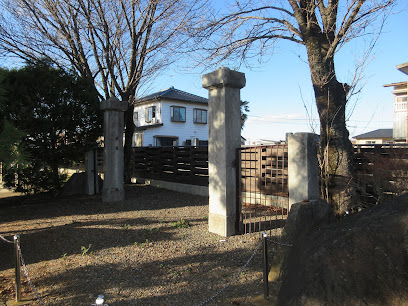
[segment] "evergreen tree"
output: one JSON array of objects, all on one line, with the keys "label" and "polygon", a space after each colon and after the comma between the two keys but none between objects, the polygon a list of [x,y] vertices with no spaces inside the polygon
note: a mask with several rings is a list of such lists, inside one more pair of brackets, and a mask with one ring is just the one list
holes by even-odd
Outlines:
[{"label": "evergreen tree", "polygon": [[[74,73],[55,68],[45,59],[36,63],[29,63],[22,69],[7,71],[3,71],[3,78],[0,78],[0,87],[7,92],[0,100],[0,117],[3,121],[3,132],[0,136],[0,151],[3,139],[8,137],[9,131],[12,127],[24,134],[18,147],[25,160],[6,164],[6,185],[13,188],[17,191],[30,192],[37,192],[47,190],[59,190],[63,177],[58,173],[58,168],[62,166],[68,166],[83,159],[85,153],[102,133],[102,116],[99,106],[98,96],[91,81],[78,76]],[[13,145],[18,144],[18,134],[12,133],[17,137]],[[6,146],[10,144],[6,140],[4,152],[7,152]],[[0,154],[0,158],[6,162],[5,157]]]}]

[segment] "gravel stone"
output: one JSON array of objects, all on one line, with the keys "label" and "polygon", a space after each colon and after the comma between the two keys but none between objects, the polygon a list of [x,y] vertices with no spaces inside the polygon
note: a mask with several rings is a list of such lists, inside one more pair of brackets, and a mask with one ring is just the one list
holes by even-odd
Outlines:
[{"label": "gravel stone", "polygon": [[[103,203],[100,196],[74,196],[66,198],[48,199],[26,196],[11,199],[5,198],[0,200],[0,234],[10,239],[12,235],[20,234],[22,253],[32,281],[45,305],[91,305],[99,294],[104,294],[107,305],[197,305],[211,297],[233,279],[251,256],[260,241],[260,234],[234,236],[226,239],[208,232],[208,198],[180,193],[144,185],[127,185],[125,189],[126,199],[119,203]],[[262,255],[259,249],[253,260],[235,282],[206,305],[252,305],[252,299],[262,293]],[[10,300],[14,298],[13,245],[0,241],[0,300]],[[30,305],[39,305],[26,280],[23,276],[23,298],[34,300]],[[189,227],[176,227],[179,220],[188,220]]]}]

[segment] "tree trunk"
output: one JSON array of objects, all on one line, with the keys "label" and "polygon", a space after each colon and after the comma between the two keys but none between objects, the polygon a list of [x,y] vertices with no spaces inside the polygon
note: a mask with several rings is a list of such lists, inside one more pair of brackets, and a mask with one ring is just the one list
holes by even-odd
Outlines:
[{"label": "tree trunk", "polygon": [[316,101],[320,122],[320,161],[322,190],[322,195],[333,207],[337,214],[343,214],[346,209],[353,205],[355,190],[352,183],[354,168],[354,162],[352,145],[349,139],[349,133],[346,127],[345,115],[347,90],[347,85],[337,81],[334,66],[333,57],[323,61],[324,55],[324,42],[315,41],[306,45],[308,53],[309,63]]},{"label": "tree trunk", "polygon": [[60,189],[61,188],[61,184],[59,176],[59,172],[58,170],[59,168],[57,163],[53,162],[49,164],[51,165],[50,166],[52,171],[52,178],[53,188],[52,192],[54,196],[55,196]]},{"label": "tree trunk", "polygon": [[321,163],[322,185],[325,197],[330,202],[337,213],[342,214],[352,203],[352,196],[353,190],[352,186],[353,168],[353,153],[348,131],[345,122],[345,115],[346,97],[343,85],[334,78],[330,83],[322,88],[314,88],[315,92],[316,102],[320,117],[320,159]]}]

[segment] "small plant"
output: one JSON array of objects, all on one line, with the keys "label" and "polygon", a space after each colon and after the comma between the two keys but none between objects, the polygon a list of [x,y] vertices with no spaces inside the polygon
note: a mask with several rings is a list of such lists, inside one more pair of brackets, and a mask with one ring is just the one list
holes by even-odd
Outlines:
[{"label": "small plant", "polygon": [[158,233],[160,229],[157,227],[158,228],[154,228],[150,229],[150,234]]},{"label": "small plant", "polygon": [[88,255],[88,251],[89,251],[92,245],[93,244],[89,244],[88,248],[84,247],[86,246],[81,246],[82,257],[83,256]]},{"label": "small plant", "polygon": [[148,245],[149,241],[150,240],[146,239],[145,242],[142,243],[134,242],[134,244],[137,248],[139,246],[143,248],[146,246],[147,243]]},{"label": "small plant", "polygon": [[161,269],[164,269],[165,267],[166,266],[162,263],[159,264],[161,265],[159,265]]},{"label": "small plant", "polygon": [[171,223],[170,225],[171,227],[182,228],[189,228],[190,226],[190,225],[189,221],[182,219],[176,222]]},{"label": "small plant", "polygon": [[125,230],[129,230],[131,227],[131,225],[129,224],[124,224],[123,227]]},{"label": "small plant", "polygon": [[67,253],[65,253],[61,255],[61,257],[64,261],[66,259]]}]

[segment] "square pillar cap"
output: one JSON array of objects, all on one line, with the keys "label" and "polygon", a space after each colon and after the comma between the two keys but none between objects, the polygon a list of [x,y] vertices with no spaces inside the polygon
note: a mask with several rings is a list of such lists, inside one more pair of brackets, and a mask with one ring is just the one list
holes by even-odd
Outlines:
[{"label": "square pillar cap", "polygon": [[204,75],[202,79],[202,87],[206,88],[206,89],[226,87],[236,88],[240,89],[244,87],[246,84],[245,74],[234,70],[230,70],[229,68],[225,67],[221,67],[216,70],[210,73]]},{"label": "square pillar cap", "polygon": [[127,110],[128,108],[128,102],[123,102],[116,98],[116,97],[112,97],[108,99],[101,102],[101,110],[107,111],[105,110],[121,111],[123,112]]}]

